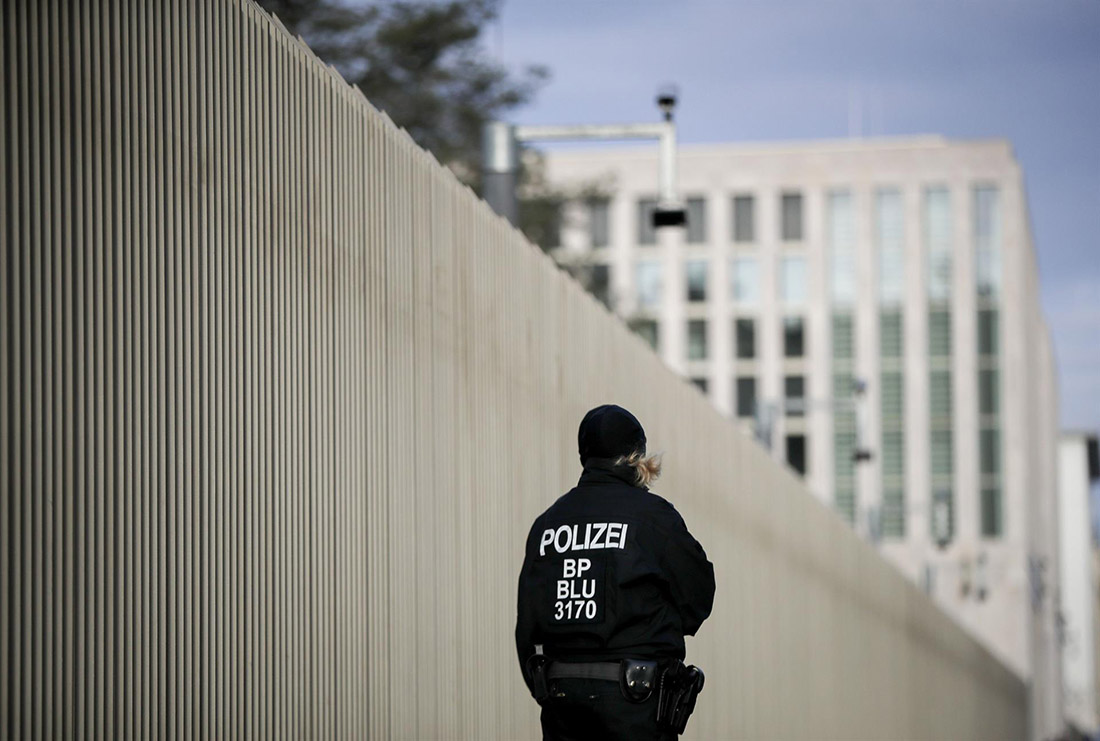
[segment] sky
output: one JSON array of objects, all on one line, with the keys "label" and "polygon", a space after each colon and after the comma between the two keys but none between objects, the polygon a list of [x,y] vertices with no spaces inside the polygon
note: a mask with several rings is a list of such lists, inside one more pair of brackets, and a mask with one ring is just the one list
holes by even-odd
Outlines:
[{"label": "sky", "polygon": [[606,123],[658,120],[653,98],[660,84],[679,85],[678,132],[682,143],[739,142],[930,134],[959,138],[1008,138],[1024,173],[1040,273],[1042,300],[1059,367],[1062,427],[1100,431],[1100,0],[879,0],[865,3],[852,0],[678,0],[504,0],[498,20],[485,36],[489,51],[511,69],[542,63],[552,75],[531,104],[513,114],[512,121],[523,124]]}]

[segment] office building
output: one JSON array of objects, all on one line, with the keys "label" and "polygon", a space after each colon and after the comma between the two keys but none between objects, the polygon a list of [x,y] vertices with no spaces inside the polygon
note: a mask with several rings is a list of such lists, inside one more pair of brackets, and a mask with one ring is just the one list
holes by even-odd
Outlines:
[{"label": "office building", "polygon": [[678,158],[678,190],[687,212],[686,228],[653,230],[650,217],[656,202],[656,148],[557,150],[546,155],[546,177],[555,186],[592,194],[565,207],[556,260],[585,276],[590,288],[723,412],[737,419],[805,480],[807,488],[880,548],[881,552],[1033,686],[1033,732],[1038,736],[1061,731],[1061,676],[1055,617],[1058,571],[1056,497],[1057,395],[1049,334],[1042,316],[1022,172],[1004,140],[961,141],[922,137],[767,145],[682,146]]}]

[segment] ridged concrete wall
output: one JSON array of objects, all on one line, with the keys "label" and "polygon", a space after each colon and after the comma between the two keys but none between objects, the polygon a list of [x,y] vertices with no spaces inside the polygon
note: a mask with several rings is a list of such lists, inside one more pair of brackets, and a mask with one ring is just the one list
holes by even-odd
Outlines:
[{"label": "ridged concrete wall", "polygon": [[515,582],[528,523],[578,475],[574,430],[584,410],[603,401],[619,401],[639,414],[668,468],[657,490],[676,502],[717,566],[716,611],[688,651],[709,675],[689,736],[761,738],[1021,738],[1025,731],[1025,687],[861,542],[598,305],[268,17],[249,2],[11,2],[3,3],[2,42],[0,415],[0,737],[174,737],[535,738],[538,708],[526,696],[513,654]]}]

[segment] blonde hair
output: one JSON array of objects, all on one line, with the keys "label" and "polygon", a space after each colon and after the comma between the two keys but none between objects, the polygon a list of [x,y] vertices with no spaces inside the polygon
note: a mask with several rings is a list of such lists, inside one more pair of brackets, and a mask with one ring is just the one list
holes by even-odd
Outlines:
[{"label": "blonde hair", "polygon": [[639,451],[626,456],[620,456],[616,461],[616,465],[628,465],[634,468],[637,485],[647,487],[661,475],[661,457],[659,453],[646,457]]}]

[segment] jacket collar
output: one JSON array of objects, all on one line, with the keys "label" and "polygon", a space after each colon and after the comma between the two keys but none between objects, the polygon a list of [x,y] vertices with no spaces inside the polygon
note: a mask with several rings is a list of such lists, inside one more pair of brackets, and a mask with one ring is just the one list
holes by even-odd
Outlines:
[{"label": "jacket collar", "polygon": [[624,483],[644,490],[646,487],[638,486],[634,468],[625,464],[616,464],[615,459],[591,457],[585,462],[583,471],[579,480],[578,485],[603,484],[620,484]]}]

